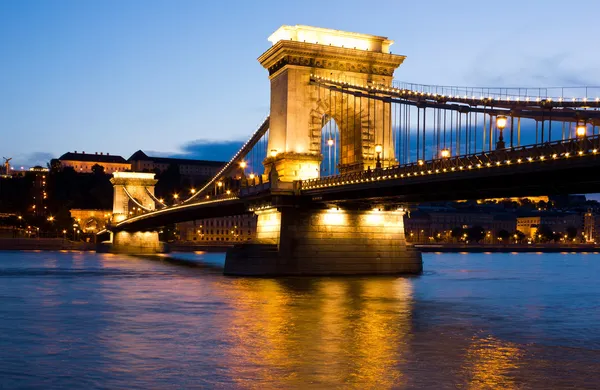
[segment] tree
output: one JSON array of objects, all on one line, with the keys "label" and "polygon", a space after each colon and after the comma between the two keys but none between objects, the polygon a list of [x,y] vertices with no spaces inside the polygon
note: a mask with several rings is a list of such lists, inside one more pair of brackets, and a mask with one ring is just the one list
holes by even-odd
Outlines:
[{"label": "tree", "polygon": [[578,231],[576,227],[572,226],[568,226],[566,229],[566,233],[568,238],[571,240],[575,239],[577,236]]},{"label": "tree", "polygon": [[485,230],[480,226],[476,225],[471,227],[467,230],[467,235],[469,239],[474,241],[478,243],[481,240],[485,237]]},{"label": "tree", "polygon": [[102,175],[105,173],[105,169],[103,166],[98,164],[94,164],[91,168],[92,172],[97,175]]},{"label": "tree", "polygon": [[507,242],[510,238],[510,232],[506,231],[508,230],[501,229],[503,230],[498,231],[497,236],[502,241]]},{"label": "tree", "polygon": [[516,239],[518,242],[522,242],[526,237],[526,234],[519,230],[516,230],[515,233]]},{"label": "tree", "polygon": [[451,237],[457,240],[458,240],[462,237],[463,233],[463,229],[460,227],[456,227],[451,230]]},{"label": "tree", "polygon": [[552,239],[554,234],[553,230],[547,225],[540,225],[537,232],[540,237],[542,241],[547,241]]}]

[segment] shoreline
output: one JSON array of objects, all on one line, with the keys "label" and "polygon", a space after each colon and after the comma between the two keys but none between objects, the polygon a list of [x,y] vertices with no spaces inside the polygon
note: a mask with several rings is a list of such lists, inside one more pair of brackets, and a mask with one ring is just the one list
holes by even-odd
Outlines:
[{"label": "shoreline", "polygon": [[447,253],[459,253],[461,252],[474,253],[534,253],[538,252],[545,253],[560,253],[564,252],[579,253],[600,253],[600,247],[596,246],[583,244],[575,245],[545,245],[541,244],[533,245],[471,245],[473,246],[452,244],[448,245],[440,244],[414,244],[414,248],[424,253],[432,253],[436,252]]},{"label": "shoreline", "polygon": [[[559,253],[563,252],[578,253],[600,253],[600,246],[586,244],[564,245],[541,244],[525,245],[472,245],[450,244],[408,244],[423,253],[519,253]],[[0,251],[4,250],[11,251],[23,250],[56,251],[74,250],[79,251],[96,251],[96,244],[87,242],[77,242],[56,238],[0,238]],[[188,253],[193,252],[224,253],[233,245],[191,245],[187,243],[169,243],[170,252],[177,252]]]}]

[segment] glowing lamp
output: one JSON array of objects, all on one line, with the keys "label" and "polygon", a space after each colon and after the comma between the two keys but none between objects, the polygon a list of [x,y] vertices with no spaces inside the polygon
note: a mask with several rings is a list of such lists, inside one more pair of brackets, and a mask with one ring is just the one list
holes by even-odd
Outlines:
[{"label": "glowing lamp", "polygon": [[586,135],[586,125],[582,124],[578,124],[576,128],[576,133],[577,137],[585,137]]},{"label": "glowing lamp", "polygon": [[500,128],[501,130],[505,128],[507,123],[507,119],[506,116],[503,116],[501,115],[496,118],[496,124],[499,130]]},{"label": "glowing lamp", "polygon": [[255,174],[251,173],[249,176],[250,179],[254,179],[255,178]]},{"label": "glowing lamp", "polygon": [[173,198],[176,199],[178,199],[179,195],[175,193],[174,195],[173,193]]},{"label": "glowing lamp", "polygon": [[243,169],[246,168],[247,164],[245,161],[241,161],[239,165],[241,166],[239,167]]},{"label": "glowing lamp", "polygon": [[334,141],[333,139],[329,139],[327,142],[328,146],[333,146],[334,142]]},{"label": "glowing lamp", "polygon": [[270,152],[270,156],[274,158],[275,156],[276,158],[278,151],[277,153],[277,149],[272,149]]},{"label": "glowing lamp", "polygon": [[448,149],[442,149],[440,152],[440,154],[442,158],[446,158],[450,157],[450,150]]},{"label": "glowing lamp", "polygon": [[217,181],[217,186],[220,187],[224,186],[223,185],[223,184],[220,180],[218,183]]},{"label": "glowing lamp", "polygon": [[418,161],[418,165],[422,166],[424,163],[424,161],[420,159]]},{"label": "glowing lamp", "polygon": [[375,152],[378,153],[382,153],[382,146],[381,144],[377,144],[376,146],[375,144]]}]

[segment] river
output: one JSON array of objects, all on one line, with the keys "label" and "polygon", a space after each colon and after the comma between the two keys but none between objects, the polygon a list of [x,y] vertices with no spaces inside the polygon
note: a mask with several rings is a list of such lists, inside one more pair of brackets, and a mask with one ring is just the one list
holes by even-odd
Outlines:
[{"label": "river", "polygon": [[85,252],[0,252],[0,388],[171,389],[194,388],[370,388],[427,389],[540,388],[600,388],[600,255],[588,254],[424,254],[425,274],[417,277],[336,277],[271,279],[226,277],[222,275],[223,254],[173,254],[171,258],[151,259]]}]

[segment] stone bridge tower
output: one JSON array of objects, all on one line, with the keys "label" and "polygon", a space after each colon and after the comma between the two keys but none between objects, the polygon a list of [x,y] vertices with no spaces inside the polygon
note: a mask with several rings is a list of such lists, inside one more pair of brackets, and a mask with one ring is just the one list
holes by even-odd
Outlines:
[{"label": "stone bridge tower", "polygon": [[266,175],[274,165],[282,182],[317,178],[322,157],[321,144],[321,133],[324,118],[334,118],[340,131],[340,160],[339,169],[341,173],[359,171],[375,167],[375,145],[382,145],[382,162],[384,167],[395,164],[396,160],[392,135],[390,103],[371,99],[353,97],[348,94],[334,93],[327,89],[311,84],[310,79],[312,75],[365,85],[372,84],[391,86],[394,71],[406,57],[390,54],[389,47],[394,42],[384,37],[305,26],[282,26],[268,38],[273,46],[257,59],[269,72],[271,84],[270,125],[268,145],[269,155],[264,161]]},{"label": "stone bridge tower", "polygon": [[155,210],[154,188],[157,181],[154,177],[155,173],[129,172],[114,172],[110,181],[113,185],[114,190],[113,203],[113,217],[112,222],[117,223],[130,217],[130,207],[138,207],[146,211],[151,211]]}]

